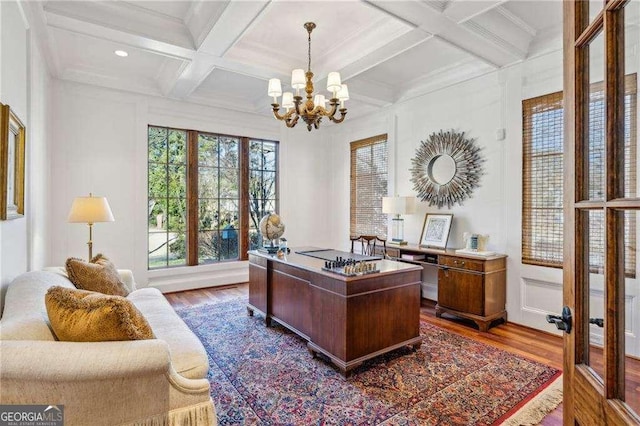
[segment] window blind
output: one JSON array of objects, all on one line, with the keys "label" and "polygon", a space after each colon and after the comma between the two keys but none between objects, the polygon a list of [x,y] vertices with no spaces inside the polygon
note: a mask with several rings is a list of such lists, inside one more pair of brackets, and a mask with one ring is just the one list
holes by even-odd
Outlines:
[{"label": "window blind", "polygon": [[350,232],[352,236],[365,235],[374,235],[385,238],[387,234],[387,215],[382,212],[382,197],[387,196],[388,174],[388,163],[387,134],[351,142],[350,191]]},{"label": "window blind", "polygon": [[[563,92],[556,92],[523,101],[523,190],[522,263],[562,268],[563,257]],[[588,196],[590,200],[602,200],[604,196],[605,140],[605,130],[604,87],[602,83],[594,83],[590,89],[589,124],[589,185]],[[636,148],[636,74],[627,76],[625,83],[625,158],[624,173],[625,197],[637,196]],[[591,270],[595,272],[602,270],[604,258],[604,218],[601,212],[590,215],[589,245]],[[635,276],[636,214],[628,210],[625,214],[625,271],[628,276]]]}]

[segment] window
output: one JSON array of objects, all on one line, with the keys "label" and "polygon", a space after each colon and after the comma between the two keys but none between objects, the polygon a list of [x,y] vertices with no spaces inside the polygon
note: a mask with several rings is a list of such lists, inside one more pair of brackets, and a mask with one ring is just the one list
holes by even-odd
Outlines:
[{"label": "window", "polygon": [[351,236],[366,235],[387,236],[387,215],[382,212],[382,197],[387,196],[388,174],[387,161],[388,163],[387,134],[352,142],[351,147],[351,168],[350,178],[351,182],[350,199],[350,232]]},{"label": "window", "polygon": [[278,143],[274,141],[255,140],[244,137],[224,135],[154,126],[148,126],[148,265],[151,269],[212,263],[246,258],[246,250],[258,248],[260,238],[257,230],[259,221],[266,213],[278,211],[277,185]]},{"label": "window", "polygon": [[[563,93],[557,92],[523,101],[523,208],[522,263],[561,268],[563,263]],[[603,199],[605,159],[604,154],[605,133],[604,122],[604,87],[602,83],[596,83],[591,85],[589,117],[589,157],[590,161],[589,186],[589,199]],[[636,197],[636,74],[626,77],[625,86],[625,190],[627,196]],[[625,222],[625,267],[627,276],[635,276],[635,256],[636,234],[635,215],[627,215]],[[604,241],[603,226],[592,225],[589,239],[592,252],[590,259],[591,271],[596,272],[603,268]],[[595,221],[602,215],[594,214],[590,218]]]}]

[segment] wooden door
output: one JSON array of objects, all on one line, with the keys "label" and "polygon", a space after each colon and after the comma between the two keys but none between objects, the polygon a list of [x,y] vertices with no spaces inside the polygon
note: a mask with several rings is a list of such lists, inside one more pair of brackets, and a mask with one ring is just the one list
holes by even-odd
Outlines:
[{"label": "wooden door", "polygon": [[[625,48],[625,27],[630,25],[624,14],[638,5],[638,1],[614,0],[604,2],[564,1],[564,108],[565,138],[564,226],[565,232],[564,303],[572,313],[573,327],[564,337],[564,425],[639,424],[637,391],[625,377],[625,329],[634,325],[625,323],[625,292],[631,276],[635,279],[636,213],[640,206],[637,189],[636,154],[637,129],[631,129],[632,143],[629,138],[629,114],[625,112],[625,101],[628,91],[625,81],[635,80],[625,68],[625,57],[630,57],[629,45],[639,45],[633,39]],[[593,148],[598,142],[598,124],[602,128],[600,140],[601,148]],[[636,103],[637,97],[634,91],[632,100]]]}]

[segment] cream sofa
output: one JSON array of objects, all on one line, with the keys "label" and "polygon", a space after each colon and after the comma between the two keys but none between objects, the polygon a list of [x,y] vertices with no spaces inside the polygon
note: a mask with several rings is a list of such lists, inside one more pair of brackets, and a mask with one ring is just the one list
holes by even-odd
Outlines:
[{"label": "cream sofa", "polygon": [[44,301],[47,289],[52,286],[74,287],[61,268],[46,268],[49,270],[23,273],[10,284],[6,294],[3,315],[0,321],[0,404],[29,404],[64,405],[65,425],[117,425],[122,424],[157,425],[217,425],[216,414],[209,392],[207,355],[201,343],[174,311],[162,294],[155,288],[136,289],[131,271],[118,271],[131,292],[127,297],[143,314],[152,328],[156,339],[149,340],[87,343],[57,341],[50,328]]}]

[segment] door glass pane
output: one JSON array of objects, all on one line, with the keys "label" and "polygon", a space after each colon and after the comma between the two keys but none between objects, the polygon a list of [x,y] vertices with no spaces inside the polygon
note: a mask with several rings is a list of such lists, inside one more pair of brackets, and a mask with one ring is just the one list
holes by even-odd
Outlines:
[{"label": "door glass pane", "polygon": [[590,0],[589,3],[589,22],[593,22],[594,20],[597,16],[603,9],[604,5],[604,0]]},{"label": "door glass pane", "polygon": [[[640,285],[638,279],[636,259],[637,222],[636,216],[640,213],[627,211],[625,215],[625,232],[632,233],[635,238],[630,245],[625,242],[625,257],[628,266],[630,259],[635,262],[628,267],[635,272],[631,277],[628,273],[625,283],[625,340],[625,402],[635,413],[640,413]],[[625,138],[626,147],[635,155],[629,160],[625,159],[625,196],[637,197],[637,175],[635,171],[638,135],[637,114],[637,74],[640,69],[640,1],[635,0],[627,3],[624,9],[625,25]],[[628,168],[633,171],[627,178]]]},{"label": "door glass pane", "polygon": [[637,197],[639,193],[637,189],[637,154],[638,130],[637,121],[638,117],[637,110],[637,74],[640,67],[640,55],[638,51],[640,47],[640,0],[628,2],[624,9],[625,23],[625,106],[624,114],[625,120],[624,130],[625,152],[624,169],[625,197]]},{"label": "door glass pane", "polygon": [[[628,235],[631,231],[637,237],[636,219],[637,211],[625,211],[625,269],[626,273],[625,286],[624,308],[618,311],[624,312],[625,370],[625,400],[628,406],[633,409],[636,413],[640,413],[640,320],[638,316],[640,305],[640,286],[638,282],[636,270],[636,252],[635,237],[630,244]],[[629,259],[633,259],[633,265],[629,264]],[[628,273],[633,270],[633,274]]]},{"label": "door glass pane", "polygon": [[605,158],[605,109],[603,75],[604,67],[604,36],[602,31],[589,45],[589,107],[587,132],[588,142],[588,200],[603,200],[605,196],[604,176]]},{"label": "door glass pane", "polygon": [[[605,256],[604,237],[604,210],[592,210],[588,212],[589,223],[588,252],[590,273],[588,281],[589,295],[589,307],[588,305],[589,318],[604,318],[604,308],[605,304],[604,293],[604,260]],[[589,359],[588,363],[594,371],[601,379],[604,377],[603,358],[603,329],[596,325],[590,324],[588,330],[588,347]]]}]

